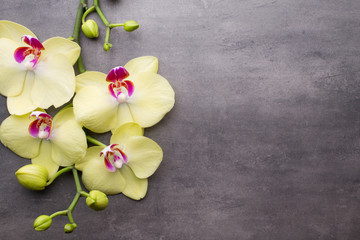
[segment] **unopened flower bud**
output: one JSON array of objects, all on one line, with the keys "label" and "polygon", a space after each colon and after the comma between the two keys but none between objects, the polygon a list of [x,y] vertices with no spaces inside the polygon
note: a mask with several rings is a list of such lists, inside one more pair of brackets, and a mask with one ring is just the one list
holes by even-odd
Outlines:
[{"label": "unopened flower bud", "polygon": [[92,209],[97,211],[102,210],[106,208],[108,204],[108,199],[106,195],[102,192],[97,190],[94,190],[90,192],[88,197],[86,199],[86,204]]},{"label": "unopened flower bud", "polygon": [[83,23],[81,28],[82,28],[83,33],[89,38],[97,38],[99,35],[99,31],[97,23],[94,20],[90,19]]},{"label": "unopened flower bud", "polygon": [[69,223],[65,225],[64,228],[64,232],[67,233],[71,233],[77,226],[77,224],[73,223],[71,224]]},{"label": "unopened flower bud", "polygon": [[135,21],[133,20],[129,20],[131,21],[126,21],[124,24],[124,29],[125,31],[130,32],[136,30],[138,27],[139,29],[139,24]]},{"label": "unopened flower bud", "polygon": [[104,50],[108,52],[109,52],[111,47],[112,47],[112,44],[109,43],[105,43],[103,46]]},{"label": "unopened flower bud", "polygon": [[26,188],[30,189],[31,190],[38,190],[36,191],[43,190],[46,186],[48,178],[48,173],[47,169],[43,166],[34,164],[30,164],[22,167],[18,170],[15,174],[20,184]]},{"label": "unopened flower bud", "polygon": [[40,215],[39,218],[38,216],[34,222],[33,226],[36,231],[44,231],[48,229],[51,225],[52,223],[52,219],[47,215]]}]

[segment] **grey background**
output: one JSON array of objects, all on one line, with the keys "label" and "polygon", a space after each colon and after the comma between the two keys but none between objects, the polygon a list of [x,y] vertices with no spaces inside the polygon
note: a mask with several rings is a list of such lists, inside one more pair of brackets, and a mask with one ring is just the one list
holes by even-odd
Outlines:
[{"label": "grey background", "polygon": [[[101,49],[105,31],[96,14],[89,15],[102,26],[99,40],[90,40],[82,36],[81,41],[86,69],[107,72],[114,66],[123,65],[132,58],[144,55],[158,56],[160,63],[160,74],[168,79],[176,93],[176,106],[157,126],[145,130],[145,135],[157,141],[164,149],[164,160],[157,172],[150,178],[148,194],[144,200],[137,202],[120,195],[110,197],[109,207],[103,212],[92,212],[81,198],[73,214],[78,227],[70,236],[63,233],[63,227],[68,220],[64,217],[57,217],[48,231],[40,233],[32,230],[32,222],[38,215],[51,213],[67,208],[73,198],[75,189],[71,173],[63,176],[44,192],[32,192],[22,188],[17,182],[13,172],[28,162],[1,145],[0,178],[0,225],[1,239],[118,239],[305,239],[360,239],[360,148],[359,144],[360,100],[360,1],[356,0],[159,0],[152,1],[129,0],[101,0],[102,9],[111,22],[121,22],[133,19],[138,21],[142,28],[130,34],[118,29],[112,31],[111,42],[114,46],[108,54]],[[0,18],[14,21],[30,28],[43,41],[56,35],[66,37],[71,35],[78,1],[32,0],[3,0],[0,9]],[[8,116],[5,97],[0,97],[1,121]],[[107,143],[110,135],[95,136]]]}]

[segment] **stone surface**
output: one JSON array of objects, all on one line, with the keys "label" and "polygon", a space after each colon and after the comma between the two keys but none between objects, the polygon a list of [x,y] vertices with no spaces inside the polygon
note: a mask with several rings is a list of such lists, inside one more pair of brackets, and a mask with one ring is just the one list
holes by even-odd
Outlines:
[{"label": "stone surface", "polygon": [[[86,69],[107,72],[114,66],[123,65],[132,58],[144,55],[158,56],[160,63],[160,74],[167,78],[176,92],[176,106],[158,125],[146,130],[145,135],[157,141],[164,149],[164,161],[154,176],[150,177],[148,194],[144,200],[137,202],[120,195],[110,197],[109,207],[104,212],[94,212],[87,207],[82,198],[73,214],[78,227],[67,239],[225,239],[260,240],[358,239],[360,232],[360,148],[359,144],[360,136],[360,0],[324,0],[320,1],[302,0],[184,0],[130,1],[102,0],[103,10],[112,23],[135,19],[140,23],[140,30],[130,33],[115,28],[110,35],[113,47],[109,53],[102,51],[102,42],[105,35],[104,28],[96,14],[88,15],[100,24],[100,38],[96,40],[81,38]],[[0,145],[1,156],[0,167],[0,225],[1,239],[64,239],[63,227],[67,222],[65,217],[57,217],[48,231],[39,233],[32,229],[32,222],[38,215],[51,213],[67,208],[73,197],[75,188],[71,174],[63,176],[44,192],[30,192],[17,183],[14,172],[27,162]],[[14,21],[30,28],[42,40],[58,35],[65,37],[71,36],[78,1],[32,0],[3,0],[0,9],[0,18]],[[5,97],[0,97],[0,121],[8,116]],[[103,141],[108,143],[109,134],[96,136]]]}]

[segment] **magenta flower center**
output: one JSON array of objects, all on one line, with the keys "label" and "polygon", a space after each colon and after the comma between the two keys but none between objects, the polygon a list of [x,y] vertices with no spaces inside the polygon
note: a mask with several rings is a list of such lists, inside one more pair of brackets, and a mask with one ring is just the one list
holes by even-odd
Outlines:
[{"label": "magenta flower center", "polygon": [[120,66],[120,67],[113,68],[108,74],[106,80],[106,81],[111,82],[108,87],[110,94],[120,103],[125,103],[132,94],[133,94],[134,90],[134,83],[128,80],[123,80],[129,76],[129,74],[125,68]]},{"label": "magenta flower center", "polygon": [[120,148],[116,147],[119,144],[113,144],[109,146],[108,146],[101,151],[100,156],[104,156],[104,162],[106,167],[109,171],[114,172],[118,167],[118,169],[128,162],[128,158],[127,156]]},{"label": "magenta flower center", "polygon": [[29,119],[33,116],[36,116],[36,120],[30,123],[28,130],[29,130],[29,134],[35,138],[37,138],[49,140],[50,136],[51,136],[52,126],[52,117],[49,115],[43,112],[37,111],[33,111],[30,115]]},{"label": "magenta flower center", "polygon": [[21,38],[29,47],[20,47],[15,50],[14,55],[15,60],[19,63],[25,62],[24,63],[25,67],[29,70],[31,70],[35,68],[39,60],[41,55],[41,51],[45,49],[39,40],[31,36],[25,35]]}]

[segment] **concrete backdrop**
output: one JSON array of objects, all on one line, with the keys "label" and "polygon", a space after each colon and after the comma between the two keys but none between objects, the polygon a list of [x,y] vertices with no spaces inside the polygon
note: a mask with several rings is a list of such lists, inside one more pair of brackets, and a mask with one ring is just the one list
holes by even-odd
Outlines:
[{"label": "concrete backdrop", "polygon": [[[72,234],[64,236],[63,227],[67,222],[66,217],[57,217],[48,231],[40,233],[32,229],[33,220],[39,215],[48,214],[67,208],[73,198],[75,189],[71,173],[65,175],[43,192],[32,192],[20,187],[13,173],[20,167],[28,163],[1,145],[0,178],[0,225],[1,239],[226,239],[262,240],[358,239],[360,234],[360,112],[360,1],[356,0],[159,0],[152,1],[129,0],[101,0],[103,10],[111,23],[135,19],[142,25],[137,32],[128,33],[116,28],[112,31],[111,42],[114,46],[109,53],[102,51],[104,28],[96,14],[89,15],[99,23],[101,32],[98,40],[90,40],[82,36],[81,41],[86,69],[107,72],[113,67],[124,64],[132,58],[145,55],[158,56],[160,63],[159,73],[169,80],[176,93],[176,106],[159,124],[145,131],[145,135],[157,141],[164,150],[164,160],[157,172],[149,179],[149,190],[145,199],[137,202],[120,195],[110,197],[110,204],[104,212],[90,211],[82,198],[73,213],[78,227]],[[3,0],[0,9],[1,19],[11,20],[27,26],[42,40],[55,36],[71,36],[78,1],[32,0]],[[0,120],[7,118],[6,98],[0,97]],[[109,134],[95,135],[106,144],[109,140]]]}]

